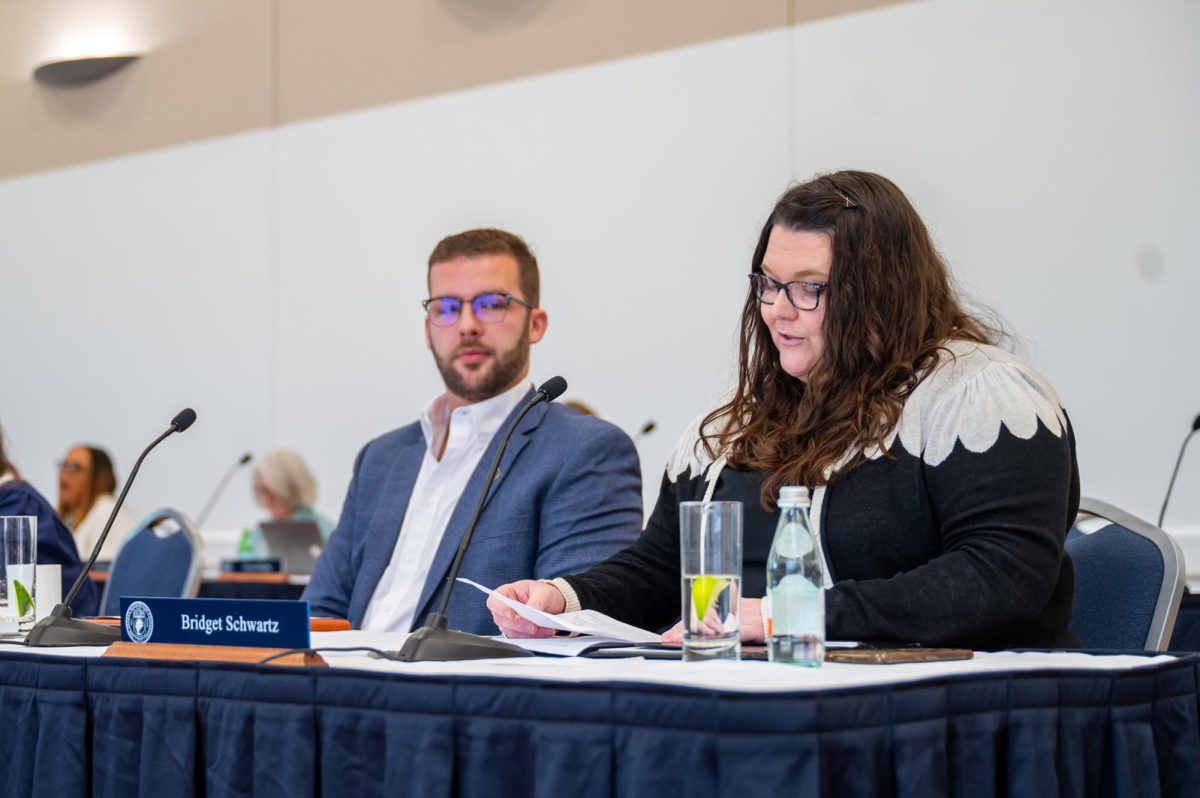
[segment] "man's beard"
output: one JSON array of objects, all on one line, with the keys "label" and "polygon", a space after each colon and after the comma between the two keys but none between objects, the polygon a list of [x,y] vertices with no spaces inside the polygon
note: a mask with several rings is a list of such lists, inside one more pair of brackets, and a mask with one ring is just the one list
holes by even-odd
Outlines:
[{"label": "man's beard", "polygon": [[[511,386],[528,365],[530,348],[528,327],[512,348],[506,352],[498,352],[475,341],[460,343],[445,361],[437,353],[433,352],[436,365],[448,390],[455,395],[471,403],[483,401],[498,395]],[[491,368],[485,371],[481,380],[472,384],[468,382],[454,366],[454,359],[460,350],[467,347],[482,350],[492,355]]]}]

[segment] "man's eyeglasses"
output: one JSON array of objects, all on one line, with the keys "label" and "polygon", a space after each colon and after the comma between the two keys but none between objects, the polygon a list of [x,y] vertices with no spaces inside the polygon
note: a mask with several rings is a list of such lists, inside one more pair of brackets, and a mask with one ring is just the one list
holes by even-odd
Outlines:
[{"label": "man's eyeglasses", "polygon": [[752,273],[749,276],[755,295],[759,302],[769,305],[773,304],[782,289],[793,308],[800,310],[811,311],[818,307],[821,295],[828,287],[828,283],[817,283],[805,281],[794,281],[783,283],[763,274]]},{"label": "man's eyeglasses", "polygon": [[534,308],[531,304],[511,294],[490,292],[481,294],[470,300],[450,296],[434,297],[423,301],[422,306],[427,313],[431,324],[444,327],[454,325],[459,319],[464,304],[470,304],[475,318],[484,323],[499,323],[505,318],[510,302],[515,302],[528,308]]}]

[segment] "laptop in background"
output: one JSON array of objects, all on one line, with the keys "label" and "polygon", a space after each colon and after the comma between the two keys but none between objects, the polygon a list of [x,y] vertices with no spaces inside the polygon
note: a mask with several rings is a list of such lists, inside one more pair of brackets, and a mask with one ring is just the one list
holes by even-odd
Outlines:
[{"label": "laptop in background", "polygon": [[323,543],[318,526],[314,521],[304,520],[285,520],[281,521],[265,521],[259,524],[270,556],[281,559],[283,571],[290,574],[311,575],[317,558],[322,550]]}]

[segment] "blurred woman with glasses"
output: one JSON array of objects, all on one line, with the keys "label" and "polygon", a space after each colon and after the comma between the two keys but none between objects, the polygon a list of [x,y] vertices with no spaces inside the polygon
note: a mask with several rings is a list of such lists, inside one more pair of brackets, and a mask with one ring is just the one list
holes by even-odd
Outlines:
[{"label": "blurred woman with glasses", "polygon": [[[37,520],[37,563],[42,564],[60,564],[62,573],[62,595],[66,594],[82,569],[82,561],[71,534],[49,503],[32,485],[24,481],[19,471],[5,453],[3,429],[0,429],[0,516],[35,516]],[[72,608],[77,616],[95,614],[100,593],[92,582],[85,581],[72,604]]]},{"label": "blurred woman with glasses", "polygon": [[[499,591],[552,613],[591,608],[647,629],[659,629],[680,617],[679,501],[740,500],[744,509],[744,596],[764,595],[764,562],[773,538],[780,487],[807,486],[812,492],[812,520],[824,566],[827,637],[839,640],[878,640],[984,649],[1069,646],[1073,571],[1063,543],[1078,506],[1079,480],[1072,429],[1054,389],[1030,366],[997,346],[1001,334],[965,309],[954,288],[951,274],[914,207],[891,181],[871,173],[838,171],[787,190],[767,218],[754,253],[741,318],[738,385],[723,403],[692,423],[668,464],[657,505],[644,533],[635,544],[587,572],[545,582],[516,582]],[[549,635],[490,598],[494,620],[509,637]],[[758,600],[745,599],[741,615],[743,641],[764,640]],[[676,629],[664,639],[680,640]]]},{"label": "blurred woman with glasses", "polygon": [[[81,555],[85,557],[90,554],[100,536],[116,502],[117,479],[111,458],[105,450],[98,447],[81,445],[72,448],[58,465],[59,477],[58,514],[72,531]],[[115,557],[124,539],[134,526],[134,519],[124,507],[119,511],[97,560],[111,562]]]}]

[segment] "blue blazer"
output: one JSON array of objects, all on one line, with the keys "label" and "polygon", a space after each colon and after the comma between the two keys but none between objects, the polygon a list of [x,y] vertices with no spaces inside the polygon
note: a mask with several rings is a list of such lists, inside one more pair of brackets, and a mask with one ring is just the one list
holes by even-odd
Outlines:
[{"label": "blue blazer", "polygon": [[[585,570],[634,542],[642,526],[640,469],[636,450],[630,438],[615,426],[557,404],[543,402],[528,413],[512,435],[458,575],[490,587],[526,578],[550,578]],[[304,593],[314,614],[346,618],[358,629],[393,553],[427,446],[418,422],[371,440],[359,453],[338,526],[331,535]],[[413,624],[416,629],[440,603],[447,573],[469,522],[502,433],[516,413],[515,409],[488,446],[450,517],[424,585]],[[454,589],[447,611],[449,627],[479,634],[498,634],[481,592],[461,583]]]},{"label": "blue blazer", "polygon": [[[83,569],[83,564],[77,550],[73,536],[44,497],[30,484],[19,480],[0,485],[0,516],[28,515],[37,517],[37,563],[42,564],[61,564],[62,592],[63,599]],[[95,584],[89,579],[84,582],[71,606],[75,616],[94,615],[98,609],[99,592]]]}]

